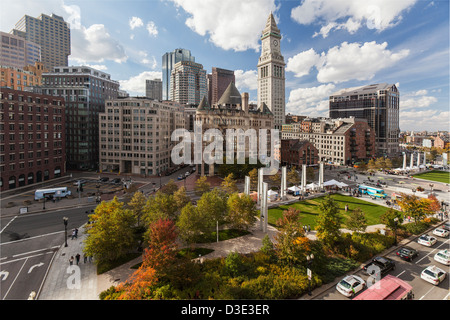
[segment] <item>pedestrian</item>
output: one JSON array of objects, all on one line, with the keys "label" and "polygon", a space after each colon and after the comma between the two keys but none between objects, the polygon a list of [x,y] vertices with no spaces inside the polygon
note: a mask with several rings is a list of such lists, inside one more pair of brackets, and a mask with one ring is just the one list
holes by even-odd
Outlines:
[{"label": "pedestrian", "polygon": [[69,260],[69,264],[72,265],[73,265],[74,258],[72,255],[71,258]]},{"label": "pedestrian", "polygon": [[88,258],[89,262],[92,262],[92,257],[91,254]]},{"label": "pedestrian", "polygon": [[308,232],[312,231],[311,230],[311,228],[309,224],[308,226]]},{"label": "pedestrian", "polygon": [[78,230],[79,229],[75,228],[75,238],[79,237],[78,236]]},{"label": "pedestrian", "polygon": [[345,212],[349,211],[348,210],[348,204],[346,204],[345,207]]},{"label": "pedestrian", "polygon": [[76,260],[77,266],[79,263],[80,259],[80,255],[78,252],[76,256]]},{"label": "pedestrian", "polygon": [[72,233],[72,239],[71,237],[72,241],[76,236],[75,230],[73,230]]},{"label": "pedestrian", "polygon": [[83,255],[84,259],[84,263],[88,262],[87,261],[87,257],[86,254]]}]

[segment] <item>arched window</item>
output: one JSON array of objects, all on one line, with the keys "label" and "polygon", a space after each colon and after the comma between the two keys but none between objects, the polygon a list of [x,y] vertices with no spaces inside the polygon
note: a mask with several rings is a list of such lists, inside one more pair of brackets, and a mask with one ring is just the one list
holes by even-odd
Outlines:
[{"label": "arched window", "polygon": [[16,180],[15,176],[11,176],[11,178],[10,176],[8,180],[9,182],[9,189],[13,189],[16,188]]},{"label": "arched window", "polygon": [[34,175],[31,171],[28,175],[27,180],[28,180],[27,183],[29,185],[34,183]]},{"label": "arched window", "polygon": [[25,186],[26,182],[25,181],[25,175],[23,174],[21,174],[18,179],[18,181],[19,187],[24,186]]}]

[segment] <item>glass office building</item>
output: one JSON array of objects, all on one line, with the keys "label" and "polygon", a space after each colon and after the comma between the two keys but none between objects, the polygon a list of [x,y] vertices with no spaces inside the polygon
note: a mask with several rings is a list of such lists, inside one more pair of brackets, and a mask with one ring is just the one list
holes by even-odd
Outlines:
[{"label": "glass office building", "polygon": [[376,136],[377,155],[386,157],[389,156],[398,156],[400,151],[399,148],[399,105],[400,95],[396,86],[392,84],[383,83],[341,90],[329,97],[329,114],[330,118],[347,118],[351,117],[367,119],[369,126],[375,130]]},{"label": "glass office building", "polygon": [[171,74],[174,67],[177,62],[184,61],[195,62],[195,57],[191,55],[190,50],[179,48],[181,49],[176,49],[172,52],[168,52],[163,55],[162,60],[162,96],[163,100],[170,100],[170,88]]}]

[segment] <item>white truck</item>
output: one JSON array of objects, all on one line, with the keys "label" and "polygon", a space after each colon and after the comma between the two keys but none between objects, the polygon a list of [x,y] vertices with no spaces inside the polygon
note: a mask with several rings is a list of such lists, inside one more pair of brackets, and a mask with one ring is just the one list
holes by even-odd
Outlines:
[{"label": "white truck", "polygon": [[47,199],[56,198],[63,198],[69,195],[71,195],[71,191],[66,187],[59,187],[59,188],[39,189],[35,191],[35,200],[39,200],[44,198],[45,196]]}]

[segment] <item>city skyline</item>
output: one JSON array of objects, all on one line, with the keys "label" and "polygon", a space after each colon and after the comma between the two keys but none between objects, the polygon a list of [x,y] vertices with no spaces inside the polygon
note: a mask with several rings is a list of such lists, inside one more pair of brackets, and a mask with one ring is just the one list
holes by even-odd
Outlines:
[{"label": "city skyline", "polygon": [[41,13],[62,15],[71,26],[72,53],[69,57],[69,65],[87,65],[109,73],[113,79],[119,81],[122,89],[133,95],[145,95],[145,79],[162,78],[161,62],[163,54],[178,48],[188,49],[209,74],[213,67],[234,70],[236,78],[236,86],[240,92],[249,92],[250,101],[257,101],[257,65],[260,54],[260,36],[268,16],[272,11],[282,35],[281,48],[286,64],[286,113],[310,116],[329,116],[328,97],[339,90],[376,83],[395,83],[400,91],[400,130],[448,130],[449,110],[449,1],[385,0],[361,1],[342,0],[338,1],[312,0],[298,1],[252,0],[223,2],[199,0],[109,1],[115,5],[106,5],[107,1],[2,1],[10,10],[2,10],[1,31],[10,32],[17,21],[26,14],[37,18]]}]

